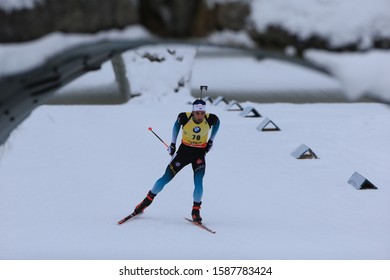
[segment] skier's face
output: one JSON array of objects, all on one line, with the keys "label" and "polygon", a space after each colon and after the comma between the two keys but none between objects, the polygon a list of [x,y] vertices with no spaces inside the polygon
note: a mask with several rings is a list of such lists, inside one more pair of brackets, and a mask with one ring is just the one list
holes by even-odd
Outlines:
[{"label": "skier's face", "polygon": [[198,123],[202,122],[205,116],[205,111],[195,111],[193,112],[194,120],[194,121]]}]

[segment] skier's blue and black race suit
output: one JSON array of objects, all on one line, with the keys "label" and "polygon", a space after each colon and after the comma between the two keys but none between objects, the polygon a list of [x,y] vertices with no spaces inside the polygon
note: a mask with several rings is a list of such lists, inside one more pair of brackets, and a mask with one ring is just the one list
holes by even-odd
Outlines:
[{"label": "skier's blue and black race suit", "polygon": [[[205,159],[206,148],[209,140],[213,141],[218,131],[220,123],[219,118],[213,114],[207,113],[201,123],[196,123],[191,112],[181,112],[173,126],[172,139],[172,143],[175,143],[181,126],[182,128],[182,141],[177,151],[173,156],[162,177],[158,179],[151,190],[155,194],[159,193],[164,187],[182,168],[191,163],[194,174],[194,187],[193,198],[195,202],[201,202],[203,193],[203,176],[204,178],[206,164]],[[210,137],[208,139],[208,134],[211,129]]]}]

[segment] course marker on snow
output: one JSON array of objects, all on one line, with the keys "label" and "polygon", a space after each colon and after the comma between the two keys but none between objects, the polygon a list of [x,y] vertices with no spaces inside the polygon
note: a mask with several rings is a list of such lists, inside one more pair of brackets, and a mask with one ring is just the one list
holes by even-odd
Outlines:
[{"label": "course marker on snow", "polygon": [[207,96],[202,99],[206,102],[210,102],[212,104],[213,103],[213,99],[211,97]]},{"label": "course marker on snow", "polygon": [[261,117],[261,114],[254,108],[249,106],[245,108],[239,115],[239,116],[244,117]]},{"label": "course marker on snow", "polygon": [[213,103],[214,106],[218,106],[218,104],[222,102],[226,104],[230,103],[222,96],[220,96],[216,98]]},{"label": "course marker on snow", "polygon": [[310,148],[303,144],[299,146],[295,151],[290,154],[297,159],[318,159],[318,157]]},{"label": "course marker on snow", "polygon": [[243,109],[242,107],[237,101],[233,100],[232,101],[231,100],[227,106],[226,105],[226,110],[229,111],[242,111]]},{"label": "course marker on snow", "polygon": [[356,172],[354,172],[350,179],[348,181],[349,185],[350,184],[358,190],[369,189],[379,189],[363,176]]},{"label": "course marker on snow", "polygon": [[261,123],[257,126],[257,130],[262,131],[280,131],[280,128],[272,121],[268,118],[265,118],[262,123]]}]

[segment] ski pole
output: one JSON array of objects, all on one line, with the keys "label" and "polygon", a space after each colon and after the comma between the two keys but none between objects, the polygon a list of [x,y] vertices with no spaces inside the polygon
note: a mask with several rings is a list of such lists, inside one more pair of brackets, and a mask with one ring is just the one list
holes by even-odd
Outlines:
[{"label": "ski pole", "polygon": [[152,130],[152,127],[147,128],[166,146],[166,148],[170,148],[169,147],[156,133]]}]

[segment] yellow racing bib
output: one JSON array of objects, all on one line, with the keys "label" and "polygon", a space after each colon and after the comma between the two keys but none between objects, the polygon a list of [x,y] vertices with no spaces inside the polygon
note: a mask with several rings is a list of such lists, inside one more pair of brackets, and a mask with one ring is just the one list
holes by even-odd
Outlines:
[{"label": "yellow racing bib", "polygon": [[210,126],[207,121],[209,114],[206,114],[206,115],[202,122],[198,124],[194,122],[193,118],[191,117],[191,113],[186,112],[188,118],[189,117],[190,118],[188,122],[182,127],[182,143],[185,145],[193,147],[201,148],[205,148],[207,144],[208,138],[208,133],[210,130]]}]

